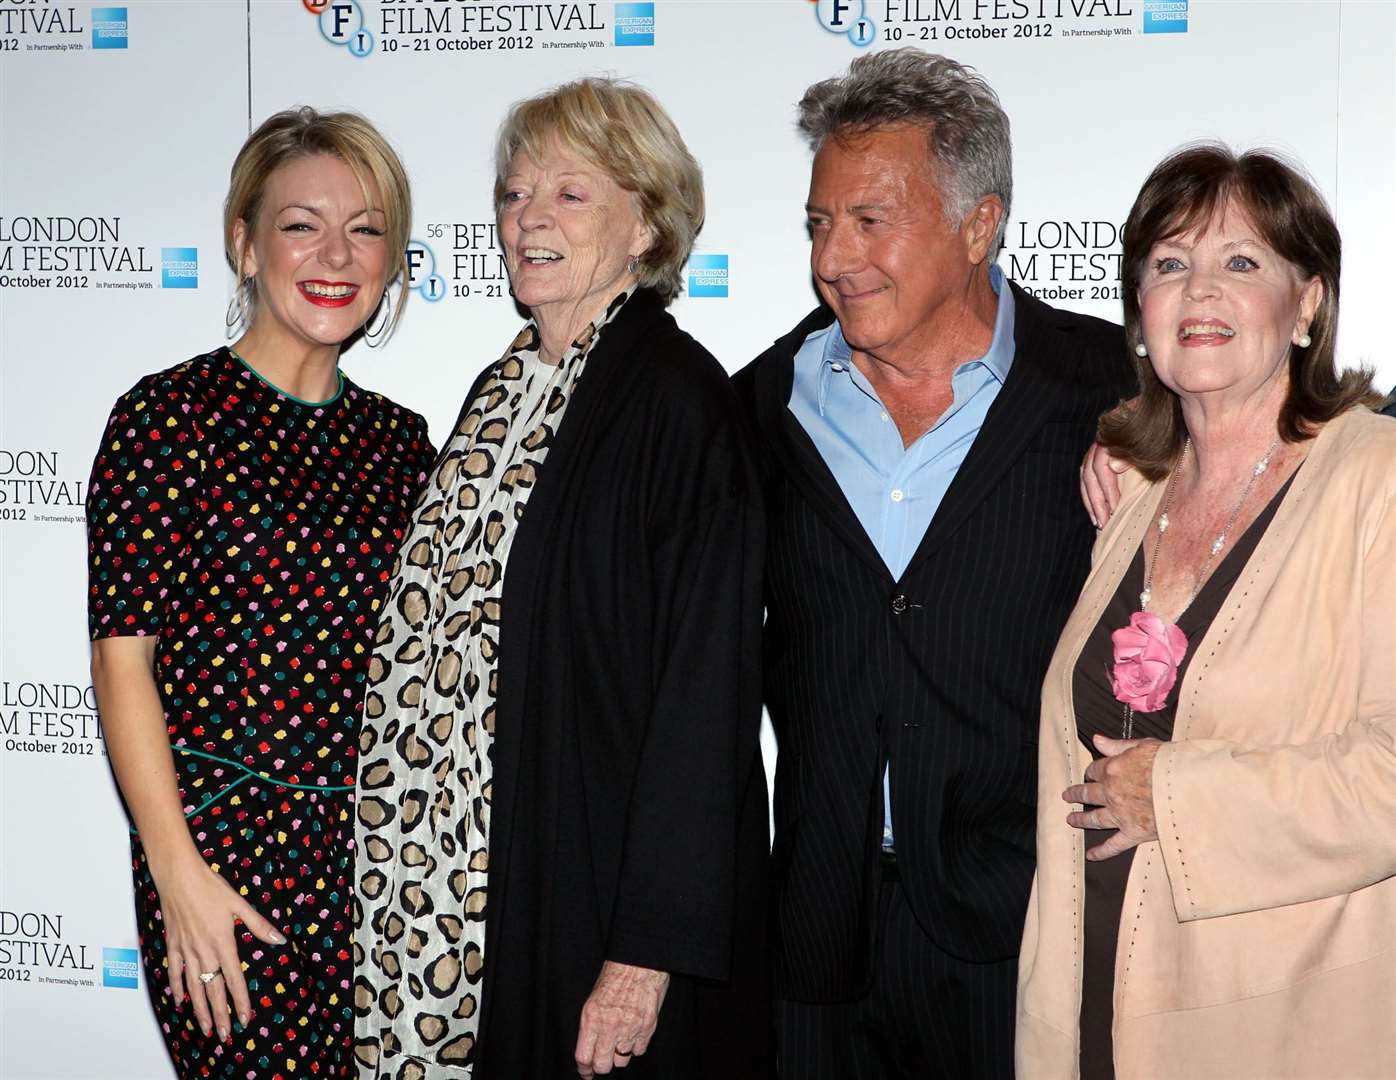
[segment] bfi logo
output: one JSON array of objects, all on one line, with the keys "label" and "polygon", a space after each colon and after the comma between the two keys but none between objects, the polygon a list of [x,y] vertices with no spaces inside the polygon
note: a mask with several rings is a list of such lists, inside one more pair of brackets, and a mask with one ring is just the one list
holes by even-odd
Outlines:
[{"label": "bfi logo", "polygon": [[374,35],[367,27],[363,12],[357,0],[302,0],[303,5],[310,14],[316,16],[322,36],[330,44],[344,47],[354,56],[362,58],[372,53],[375,43]]},{"label": "bfi logo", "polygon": [[876,28],[872,20],[865,15],[864,0],[816,0],[814,5],[817,22],[828,32],[846,36],[853,45],[860,48],[867,47],[875,40]]}]

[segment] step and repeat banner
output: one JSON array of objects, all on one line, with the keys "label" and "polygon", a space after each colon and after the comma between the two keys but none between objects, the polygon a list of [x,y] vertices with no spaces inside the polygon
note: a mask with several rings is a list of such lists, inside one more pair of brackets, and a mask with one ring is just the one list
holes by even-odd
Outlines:
[{"label": "step and repeat banner", "polygon": [[1203,136],[1279,148],[1302,160],[1334,205],[1346,243],[1340,357],[1377,367],[1383,387],[1396,383],[1396,360],[1386,322],[1390,251],[1396,250],[1396,10],[1390,0],[663,0],[643,2],[436,0],[129,0],[122,6],[51,0],[0,0],[0,1078],[157,1079],[172,1075],[146,1004],[130,898],[126,822],[110,773],[87,666],[84,493],[92,457],[112,401],[141,376],[222,344],[233,280],[222,255],[220,215],[230,163],[249,129],[271,112],[298,104],[363,111],[401,151],[414,184],[413,273],[405,322],[387,349],[354,348],[343,359],[351,377],[425,414],[440,441],[474,376],[508,344],[521,320],[510,299],[491,206],[493,132],[511,101],[585,73],[617,73],[651,88],[671,113],[705,170],[709,213],[675,311],[680,322],[735,371],[813,307],[803,209],[810,158],[794,127],[794,107],[808,83],[836,74],[864,50],[912,45],[972,63],[997,89],[1013,124],[1016,188],[1002,269],[1048,302],[1119,320],[1120,225],[1147,170],[1172,147]]}]

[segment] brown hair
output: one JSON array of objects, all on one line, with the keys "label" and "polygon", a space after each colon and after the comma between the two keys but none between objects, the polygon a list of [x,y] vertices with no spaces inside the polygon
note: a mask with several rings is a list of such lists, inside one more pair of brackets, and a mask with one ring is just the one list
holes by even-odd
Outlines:
[{"label": "brown hair", "polygon": [[655,290],[668,302],[681,291],[684,267],[704,222],[705,206],[701,168],[685,144],[675,124],[655,98],[644,89],[612,78],[586,77],[514,104],[500,127],[495,150],[495,207],[500,208],[512,159],[519,150],[538,161],[551,138],[603,170],[622,189],[634,195],[640,217],[653,236],[649,249],[638,257],[638,282]]},{"label": "brown hair", "polygon": [[[1144,183],[1124,225],[1121,275],[1126,337],[1132,351],[1142,339],[1139,290],[1149,253],[1158,243],[1202,229],[1232,200],[1245,212],[1269,247],[1295,267],[1303,279],[1319,278],[1324,292],[1308,331],[1313,343],[1307,348],[1289,348],[1289,390],[1278,419],[1278,433],[1289,443],[1314,437],[1319,426],[1358,404],[1376,405],[1383,399],[1372,391],[1372,371],[1363,369],[1338,372],[1335,357],[1342,242],[1331,212],[1312,182],[1273,151],[1253,150],[1239,155],[1218,142],[1183,147],[1160,163]],[[1148,357],[1133,357],[1141,393],[1136,398],[1101,418],[1098,440],[1115,455],[1126,458],[1150,481],[1165,477],[1181,450],[1187,434],[1178,397],[1159,380]]]},{"label": "brown hair", "polygon": [[[400,158],[377,128],[363,116],[349,112],[320,112],[307,106],[281,111],[267,118],[246,140],[233,163],[223,216],[225,255],[238,280],[239,296],[245,287],[255,306],[256,283],[242,272],[242,252],[236,249],[233,232],[239,219],[252,226],[260,209],[268,179],[279,167],[303,158],[324,154],[339,158],[353,171],[365,193],[376,191],[386,218],[386,240],[396,260],[389,266],[388,284],[400,276],[406,285],[408,271],[406,251],[409,242],[412,214],[410,185]],[[395,329],[402,316],[408,291],[404,286],[387,330]]]}]

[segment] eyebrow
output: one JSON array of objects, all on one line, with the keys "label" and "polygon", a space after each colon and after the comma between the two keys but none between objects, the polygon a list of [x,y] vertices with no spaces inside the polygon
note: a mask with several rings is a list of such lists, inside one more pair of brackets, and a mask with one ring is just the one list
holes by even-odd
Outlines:
[{"label": "eyebrow", "polygon": [[[1230,250],[1245,246],[1268,246],[1260,239],[1248,236],[1229,241],[1222,245],[1222,250]],[[1189,251],[1194,250],[1196,243],[1186,243],[1179,237],[1160,239],[1156,246],[1170,246]]]},{"label": "eyebrow", "polygon": [[[292,209],[300,209],[323,218],[321,211],[315,207],[299,203],[291,203],[282,207],[279,213]],[[374,207],[365,207],[355,211],[350,217],[356,217],[364,214],[373,213],[386,215],[384,210]]]},{"label": "eyebrow", "polygon": [[[855,204],[847,209],[849,213],[861,213],[869,211],[886,211],[890,204],[874,202]],[[814,204],[807,203],[805,207],[807,213],[813,213],[828,214],[827,210]]]},{"label": "eyebrow", "polygon": [[[560,180],[577,179],[582,179],[584,180],[593,178],[598,174],[581,171],[568,171],[556,174],[556,178]],[[516,172],[507,173],[504,179],[506,183],[513,180],[521,179],[523,174]]]}]

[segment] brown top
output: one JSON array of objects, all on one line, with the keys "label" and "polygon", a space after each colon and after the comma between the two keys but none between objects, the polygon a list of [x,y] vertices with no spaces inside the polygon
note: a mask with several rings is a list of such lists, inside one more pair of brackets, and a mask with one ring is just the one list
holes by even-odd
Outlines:
[{"label": "brown top", "polygon": [[[1083,979],[1081,1006],[1081,1080],[1109,1080],[1114,1077],[1112,1037],[1114,971],[1121,910],[1134,853],[1132,849],[1108,860],[1085,863],[1085,903]],[[1124,735],[1125,706],[1114,697],[1108,676],[1113,663],[1112,631],[1128,625],[1144,583],[1144,545],[1155,542],[1152,528],[1139,546],[1133,560],[1082,651],[1072,677],[1078,736],[1095,761],[1102,756],[1095,748],[1091,737],[1099,733],[1117,739]],[[1188,649],[1164,706],[1153,713],[1134,713],[1132,738],[1171,739],[1179,689],[1182,685],[1196,643],[1202,640],[1292,484],[1292,475],[1232,547],[1176,622],[1188,641]],[[1115,830],[1084,830],[1084,842],[1087,850],[1105,841]]]}]

